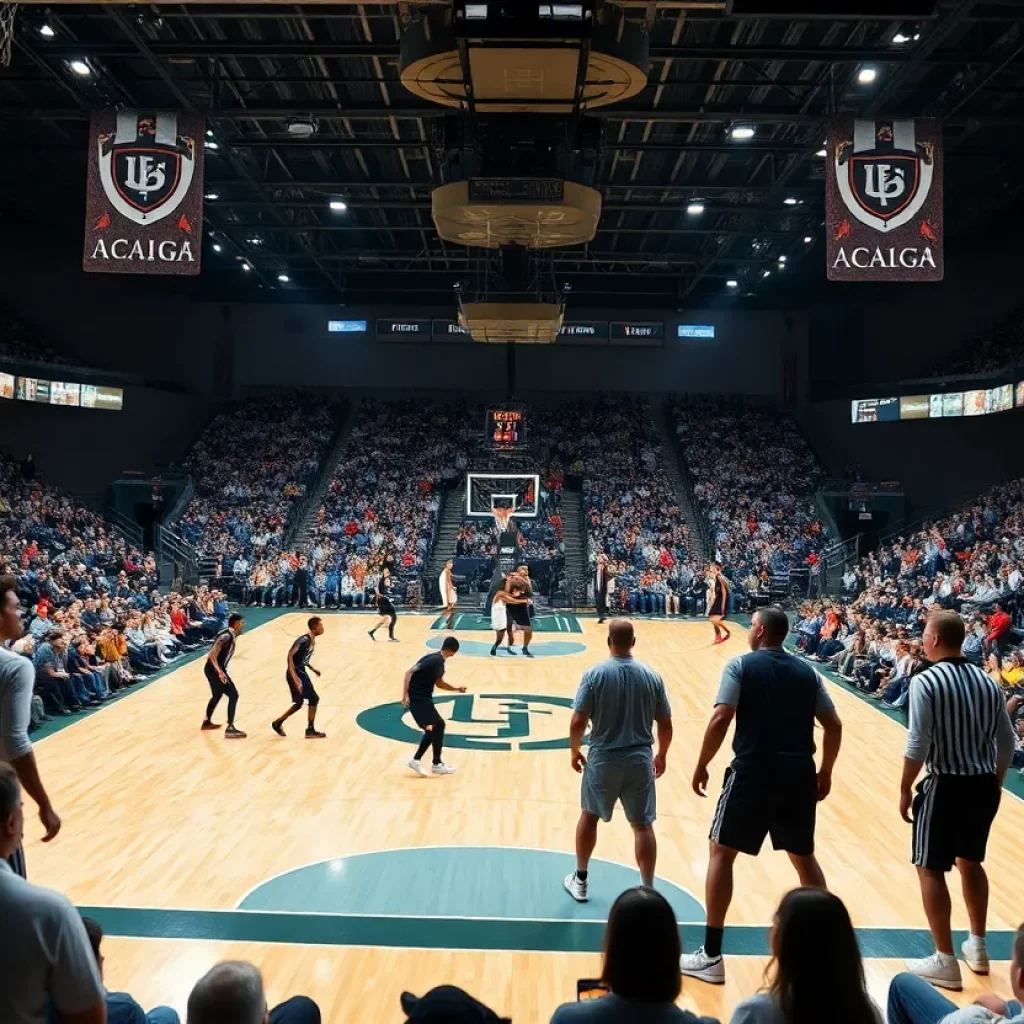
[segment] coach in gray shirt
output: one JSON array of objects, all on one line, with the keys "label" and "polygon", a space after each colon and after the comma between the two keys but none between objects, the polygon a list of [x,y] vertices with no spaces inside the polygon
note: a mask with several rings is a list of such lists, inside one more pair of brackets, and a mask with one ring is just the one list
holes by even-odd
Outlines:
[{"label": "coach in gray shirt", "polygon": [[[570,728],[571,762],[575,771],[583,774],[581,793],[582,812],[576,830],[577,869],[563,880],[566,891],[580,903],[588,900],[588,865],[596,844],[598,819],[609,821],[618,800],[635,834],[635,851],[643,886],[653,887],[657,852],[653,825],[656,815],[655,780],[665,773],[667,753],[672,740],[671,713],[662,677],[631,656],[636,639],[631,621],[618,618],[609,623],[608,644],[611,658],[585,672],[576,696]],[[588,721],[591,725],[589,757],[584,757],[581,749]],[[653,723],[657,723],[658,753],[652,756]]]},{"label": "coach in gray shirt", "polygon": [[[17,774],[22,786],[38,805],[40,818],[45,829],[44,842],[51,841],[60,830],[61,820],[54,810],[39,775],[31,742],[28,735],[35,670],[31,660],[6,649],[4,645],[21,637],[22,627],[16,582],[12,576],[0,576],[0,762],[9,762]],[[19,874],[26,875],[24,856],[19,844],[10,855],[12,868]]]},{"label": "coach in gray shirt", "polygon": [[23,827],[21,788],[12,766],[0,761],[0,1020],[5,1024],[44,1024],[55,1018],[63,1024],[106,1024],[105,993],[81,917],[64,895],[33,885],[14,873],[6,860],[21,843]]}]

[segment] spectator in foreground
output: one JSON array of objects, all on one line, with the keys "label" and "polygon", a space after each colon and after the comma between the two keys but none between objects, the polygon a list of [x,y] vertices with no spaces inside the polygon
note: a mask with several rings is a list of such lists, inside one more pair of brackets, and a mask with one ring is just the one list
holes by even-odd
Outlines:
[{"label": "spectator in foreground", "polygon": [[510,1019],[498,1017],[493,1011],[458,987],[446,985],[436,987],[421,997],[417,997],[408,992],[402,992],[401,1005],[409,1024],[511,1024]]},{"label": "spectator in foreground", "polygon": [[679,965],[681,945],[676,917],[668,901],[654,889],[641,886],[624,891],[612,904],[604,939],[602,981],[610,990],[609,994],[600,998],[563,1004],[552,1017],[551,1024],[672,1024],[719,1024],[714,1018],[699,1017],[676,1006],[682,980]]},{"label": "spectator in foreground", "polygon": [[847,910],[839,898],[823,889],[798,887],[784,896],[775,915],[770,935],[770,944],[773,956],[769,969],[772,979],[767,990],[738,1003],[729,1024],[818,1024],[825,1019],[831,1024],[881,1024],[882,1016],[866,992],[863,967],[855,933]]},{"label": "spectator in foreground", "polygon": [[13,768],[5,762],[0,762],[0,914],[3,954],[0,958],[0,1020],[5,1024],[47,1024],[47,1007],[52,1004],[59,1020],[82,1024],[104,1024],[107,1020],[104,989],[82,920],[70,901],[58,893],[33,885],[14,873],[7,860],[21,844],[24,822],[20,784]]},{"label": "spectator in foreground", "polygon": [[1005,1001],[993,993],[982,993],[971,1005],[960,1008],[921,978],[906,971],[891,980],[888,997],[887,1018],[889,1024],[981,1024],[1005,1019],[1006,1024],[1024,1024],[1024,945],[1024,923],[1017,930],[1009,972],[1009,980],[1015,999]]},{"label": "spectator in foreground", "polygon": [[189,997],[187,1005],[187,1024],[320,1024],[321,1018],[320,1010],[314,1001],[304,996],[294,997],[268,1011],[261,973],[254,965],[240,961],[226,961],[216,965],[196,983]]},{"label": "spectator in foreground", "polygon": [[[157,1007],[147,1013],[128,993],[106,991],[107,1024],[180,1024],[180,1018],[176,1011],[166,1006]],[[82,917],[85,928],[102,979],[104,958],[100,950],[103,934],[102,928],[97,921],[87,917]]]}]

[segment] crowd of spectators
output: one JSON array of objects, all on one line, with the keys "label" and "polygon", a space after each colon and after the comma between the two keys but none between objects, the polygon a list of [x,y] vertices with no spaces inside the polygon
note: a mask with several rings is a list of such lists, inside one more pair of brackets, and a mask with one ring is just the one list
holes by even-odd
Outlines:
[{"label": "crowd of spectators", "polygon": [[196,650],[215,633],[228,614],[223,595],[202,588],[188,595],[160,593],[155,559],[130,545],[93,511],[37,479],[32,461],[0,457],[0,575],[11,575],[17,580],[19,595],[28,612],[28,632],[13,646],[16,652],[32,660],[36,677],[32,719],[38,726],[50,716],[72,714],[100,704],[181,655]]},{"label": "crowd of spectators", "polygon": [[825,529],[815,508],[814,494],[825,474],[814,453],[791,419],[767,408],[754,407],[733,399],[713,397],[680,399],[674,406],[677,437],[693,483],[695,497],[713,532],[717,558],[732,581],[747,589],[762,585],[768,574],[816,567],[825,543]]},{"label": "crowd of spectators", "polygon": [[336,426],[334,405],[321,400],[291,396],[246,400],[218,414],[192,449],[186,462],[194,481],[195,493],[179,523],[180,534],[203,556],[220,556],[228,573],[240,556],[250,564],[270,563],[280,553],[282,540],[300,503],[315,480]]},{"label": "crowd of spectators", "polygon": [[882,546],[845,571],[838,600],[806,602],[796,627],[799,648],[809,657],[832,664],[840,676],[889,708],[900,709],[906,706],[910,677],[923,666],[920,642],[925,617],[933,607],[957,611],[965,620],[967,631],[963,655],[985,669],[1005,688],[1009,707],[1019,738],[1018,764],[1024,766],[1024,591],[1024,479],[1014,479],[994,487],[953,514]]}]

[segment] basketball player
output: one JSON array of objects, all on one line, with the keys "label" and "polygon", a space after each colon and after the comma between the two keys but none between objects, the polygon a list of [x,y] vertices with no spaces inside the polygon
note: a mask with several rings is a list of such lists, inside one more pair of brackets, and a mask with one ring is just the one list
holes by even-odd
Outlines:
[{"label": "basketball player", "polygon": [[511,655],[517,655],[512,646],[512,627],[508,619],[507,608],[512,605],[527,604],[527,600],[522,597],[515,597],[506,590],[502,589],[496,592],[494,596],[491,611],[491,624],[496,633],[495,641],[490,651],[490,656],[496,656],[496,652],[507,632],[508,633],[506,651]]},{"label": "basketball player", "polygon": [[[999,684],[962,657],[965,623],[955,611],[933,611],[927,618],[922,639],[923,652],[930,665],[911,679],[909,694],[909,725],[900,793],[900,811],[904,820],[913,824],[912,862],[917,868],[924,907],[937,952],[924,959],[907,961],[907,970],[934,985],[954,990],[962,989],[960,966],[953,951],[950,898],[945,875],[957,865],[970,925],[969,937],[960,948],[969,969],[981,975],[989,972],[986,932],[989,885],[983,864],[990,829],[999,806],[1003,780],[1013,757],[1014,733]],[[911,790],[923,766],[928,772],[913,795]]]},{"label": "basketball player", "polygon": [[201,728],[203,731],[219,729],[221,724],[212,722],[212,716],[223,695],[228,697],[227,726],[224,733],[225,739],[238,739],[245,738],[247,734],[236,728],[234,721],[239,695],[236,687],[228,674],[228,665],[233,655],[237,637],[244,630],[244,618],[241,614],[235,613],[229,616],[227,628],[218,633],[207,656],[204,671],[212,693]]},{"label": "basketball player", "polygon": [[532,588],[524,565],[508,576],[505,592],[515,600],[506,601],[509,633],[509,639],[511,643],[511,629],[517,625],[523,633],[522,652],[526,657],[533,658],[529,648],[533,633],[530,614],[530,609],[532,602]]},{"label": "basketball player", "polygon": [[398,642],[394,635],[394,629],[397,618],[397,614],[390,599],[391,578],[389,569],[385,567],[382,571],[376,586],[376,600],[378,613],[381,617],[377,624],[367,633],[375,642],[375,633],[383,624],[388,623],[389,642]]},{"label": "basketball player", "polygon": [[[820,677],[811,666],[781,649],[788,630],[788,617],[780,608],[768,607],[755,611],[748,636],[751,653],[731,659],[724,668],[714,711],[706,731],[691,785],[698,796],[706,796],[708,766],[720,748],[735,717],[734,759],[727,772],[710,831],[710,857],[706,882],[706,928],[704,945],[680,958],[681,973],[714,984],[725,984],[725,970],[721,947],[726,915],[733,893],[733,865],[740,852],[756,856],[769,833],[775,849],[786,850],[803,886],[825,888],[825,878],[814,854],[816,804],[830,793],[832,771],[841,745],[842,725]],[[815,769],[814,720],[824,728],[821,768]]]},{"label": "basketball player", "polygon": [[727,613],[728,605],[729,584],[727,578],[723,575],[721,565],[716,562],[711,563],[709,584],[710,598],[708,616],[714,627],[715,639],[714,644],[725,643],[731,636],[731,632],[724,624],[724,617]]},{"label": "basketball player", "polygon": [[[53,807],[40,775],[29,733],[35,672],[31,660],[6,649],[6,644],[20,639],[23,631],[16,579],[9,575],[0,575],[0,761],[9,762],[23,789],[36,803],[45,833],[42,842],[47,843],[56,837],[61,828],[61,819]],[[26,878],[26,867],[23,849],[19,843],[7,862],[14,873]]]},{"label": "basketball player", "polygon": [[408,763],[408,767],[424,777],[430,774],[422,764],[422,758],[429,746],[433,748],[432,772],[436,775],[452,775],[456,769],[442,761],[441,754],[444,736],[445,722],[437,711],[432,698],[435,685],[450,692],[466,693],[466,687],[453,687],[443,680],[446,660],[459,651],[459,641],[453,636],[448,636],[443,642],[440,652],[426,655],[419,659],[413,667],[406,672],[403,681],[402,704],[408,708],[417,724],[425,731],[414,757]]},{"label": "basketball player", "polygon": [[453,560],[449,559],[445,563],[444,567],[438,579],[438,584],[443,607],[442,612],[447,618],[447,626],[449,630],[454,628],[454,615],[457,598],[457,592],[452,578]]},{"label": "basketball player", "polygon": [[315,719],[320,699],[309,677],[307,669],[320,676],[321,672],[310,664],[315,650],[316,638],[323,634],[324,628],[321,617],[313,617],[308,620],[307,631],[297,638],[290,647],[287,657],[286,678],[293,702],[290,708],[272,723],[273,731],[284,738],[283,722],[302,709],[304,701],[308,702],[308,723],[305,732],[305,739],[325,738],[325,734],[315,729]]}]

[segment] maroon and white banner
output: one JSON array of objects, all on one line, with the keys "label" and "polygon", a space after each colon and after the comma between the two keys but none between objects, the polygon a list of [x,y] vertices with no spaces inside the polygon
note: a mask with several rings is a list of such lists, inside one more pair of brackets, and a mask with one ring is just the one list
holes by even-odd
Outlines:
[{"label": "maroon and white banner", "polygon": [[107,273],[197,275],[200,271],[202,232],[204,119],[193,114],[124,110],[94,111],[90,130],[83,267],[86,271]]},{"label": "maroon and white banner", "polygon": [[943,161],[941,126],[933,119],[857,119],[848,117],[834,119],[828,124],[826,187],[827,277],[837,281],[940,281],[943,277],[942,169]]}]

